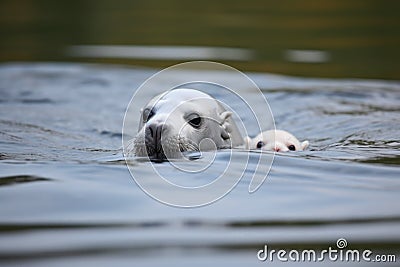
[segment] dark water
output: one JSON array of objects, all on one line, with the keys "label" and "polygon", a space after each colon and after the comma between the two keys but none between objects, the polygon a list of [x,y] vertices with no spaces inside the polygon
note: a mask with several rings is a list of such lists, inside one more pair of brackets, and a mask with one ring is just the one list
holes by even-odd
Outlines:
[{"label": "dark water", "polygon": [[[121,152],[122,123],[125,110],[135,89],[156,70],[105,65],[51,64],[19,64],[0,66],[0,240],[0,264],[6,266],[69,266],[77,264],[88,266],[156,266],[160,265],[191,266],[219,265],[242,266],[261,264],[257,259],[256,252],[266,244],[276,248],[309,248],[322,249],[335,245],[338,238],[345,238],[351,248],[368,248],[376,252],[399,255],[400,249],[400,167],[400,83],[377,80],[336,80],[292,77],[264,74],[249,74],[263,91],[271,106],[278,128],[289,130],[302,140],[308,139],[311,145],[308,151],[276,155],[270,174],[259,190],[252,195],[247,192],[249,180],[243,179],[230,194],[214,204],[196,209],[183,209],[166,206],[150,198],[138,188],[130,176]],[[149,163],[137,161],[137,166],[144,175],[148,172]],[[217,153],[216,162],[224,162],[227,151]],[[167,171],[173,167],[163,162],[163,166]]]}]

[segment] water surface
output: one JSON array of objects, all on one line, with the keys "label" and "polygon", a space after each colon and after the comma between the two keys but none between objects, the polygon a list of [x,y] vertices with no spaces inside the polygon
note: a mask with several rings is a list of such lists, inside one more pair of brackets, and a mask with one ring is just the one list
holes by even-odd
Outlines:
[{"label": "water surface", "polygon": [[[155,266],[169,263],[178,266],[214,264],[236,266],[259,264],[255,253],[266,244],[279,248],[311,248],[321,249],[334,246],[338,238],[345,238],[353,248],[365,248],[400,255],[400,208],[398,204],[400,189],[400,123],[400,83],[380,80],[358,80],[301,78],[255,73],[248,74],[255,81],[269,101],[278,128],[289,130],[302,140],[308,139],[311,145],[309,150],[295,153],[277,154],[267,180],[255,194],[248,194],[249,179],[243,179],[230,194],[212,205],[195,209],[182,209],[169,207],[154,200],[141,191],[131,178],[121,152],[122,123],[125,110],[135,89],[157,70],[151,69],[104,65],[20,63],[0,66],[0,210],[0,262],[5,265],[25,266],[68,266],[72,264],[104,266],[115,264],[126,266]],[[136,161],[137,169],[144,175],[150,175],[148,162]],[[228,157],[229,151],[219,151],[215,163],[223,163]],[[167,173],[179,175],[167,162],[162,167]],[[252,172],[255,163],[250,161],[248,172]],[[215,95],[223,100],[225,96],[216,90]],[[179,176],[180,179],[193,179],[188,176]]]}]

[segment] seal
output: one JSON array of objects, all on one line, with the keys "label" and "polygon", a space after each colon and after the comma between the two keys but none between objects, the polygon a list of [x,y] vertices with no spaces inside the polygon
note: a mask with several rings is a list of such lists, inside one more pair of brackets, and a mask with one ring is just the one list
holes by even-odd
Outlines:
[{"label": "seal", "polygon": [[232,112],[226,110],[221,103],[206,93],[193,89],[180,88],[165,92],[151,99],[141,111],[141,116],[138,133],[131,143],[128,147],[128,151],[132,151],[135,156],[143,157],[147,155],[150,159],[161,160],[182,157],[182,152],[195,151],[203,151],[235,147],[243,144],[243,139],[232,117]]},{"label": "seal", "polygon": [[297,138],[288,132],[283,130],[269,130],[261,133],[254,138],[246,137],[244,141],[246,149],[260,149],[268,151],[284,152],[289,151],[301,151],[305,149],[309,146],[309,142],[307,141],[300,142]]}]

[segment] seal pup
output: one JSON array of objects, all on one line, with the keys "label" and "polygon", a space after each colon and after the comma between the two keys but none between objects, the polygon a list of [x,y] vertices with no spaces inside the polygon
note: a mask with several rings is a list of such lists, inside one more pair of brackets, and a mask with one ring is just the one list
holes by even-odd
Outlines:
[{"label": "seal pup", "polygon": [[141,111],[141,115],[138,132],[136,136],[128,147],[128,151],[132,151],[135,156],[143,157],[147,155],[150,159],[161,160],[165,160],[171,158],[178,158],[182,157],[182,152],[195,151],[204,151],[217,149],[237,147],[243,144],[243,139],[232,117],[232,112],[226,110],[221,103],[206,93],[193,89],[180,88],[165,92],[151,99]]},{"label": "seal pup", "polygon": [[283,130],[269,130],[261,133],[254,138],[246,137],[244,141],[246,149],[260,149],[268,151],[282,152],[291,151],[301,151],[305,149],[309,146],[309,142],[307,141],[300,142],[297,138],[288,132]]}]

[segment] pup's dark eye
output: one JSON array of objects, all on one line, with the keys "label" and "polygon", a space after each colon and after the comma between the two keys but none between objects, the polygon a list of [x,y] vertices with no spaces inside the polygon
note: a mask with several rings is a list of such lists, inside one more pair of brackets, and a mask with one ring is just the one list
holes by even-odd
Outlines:
[{"label": "pup's dark eye", "polygon": [[152,118],[155,114],[155,113],[153,109],[149,110],[151,109],[145,109],[143,112],[142,116],[143,116],[142,118],[144,123],[151,119],[151,116]]},{"label": "pup's dark eye", "polygon": [[289,145],[288,148],[289,150],[294,151],[296,150],[295,146],[293,145]]},{"label": "pup's dark eye", "polygon": [[201,117],[195,117],[191,119],[190,118],[189,123],[190,125],[195,128],[199,128],[201,125],[202,121]]},{"label": "pup's dark eye", "polygon": [[263,147],[265,144],[263,141],[259,141],[256,146],[258,149]]}]

